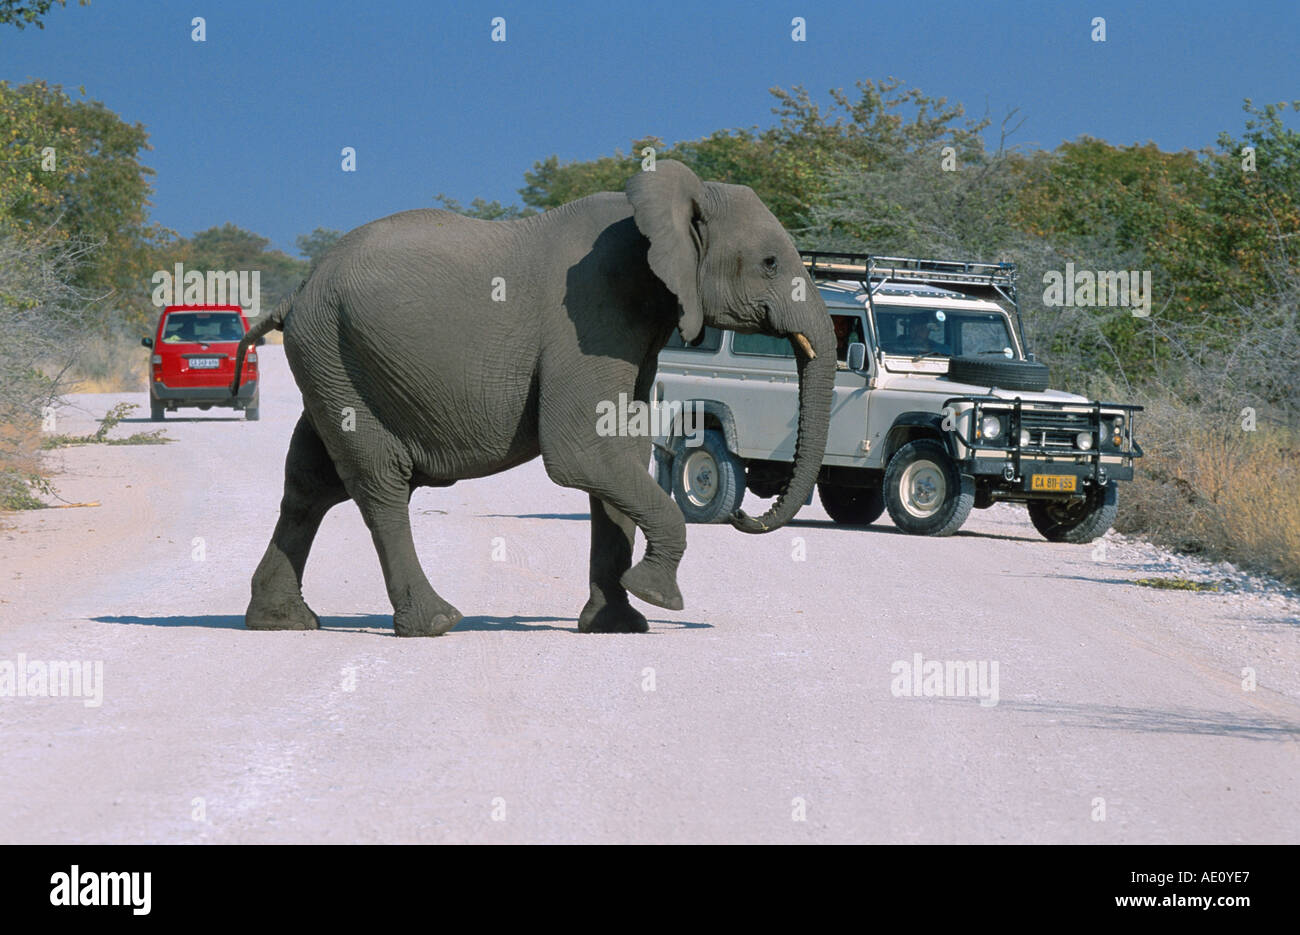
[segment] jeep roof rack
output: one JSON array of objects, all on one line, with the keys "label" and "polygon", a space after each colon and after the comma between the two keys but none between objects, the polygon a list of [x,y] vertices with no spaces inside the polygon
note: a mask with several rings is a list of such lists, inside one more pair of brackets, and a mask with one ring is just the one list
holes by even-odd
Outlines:
[{"label": "jeep roof rack", "polygon": [[1017,272],[1015,264],[1010,262],[992,263],[941,260],[826,251],[801,251],[801,258],[815,280],[846,280],[862,282],[867,288],[869,302],[883,286],[907,284],[938,286],[957,286],[962,293],[996,301],[998,297],[1013,307],[1022,347],[1026,347],[1016,288]]}]

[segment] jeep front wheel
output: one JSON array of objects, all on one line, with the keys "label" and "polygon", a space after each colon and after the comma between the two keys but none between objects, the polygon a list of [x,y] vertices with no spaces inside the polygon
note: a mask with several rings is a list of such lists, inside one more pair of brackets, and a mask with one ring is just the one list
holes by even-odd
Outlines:
[{"label": "jeep front wheel", "polygon": [[817,484],[821,502],[827,513],[835,523],[842,525],[869,525],[879,518],[886,508],[881,488],[849,487],[829,484],[822,482]]},{"label": "jeep front wheel", "polygon": [[706,430],[700,446],[689,447],[679,443],[672,461],[672,481],[674,497],[688,523],[723,523],[740,508],[745,493],[745,471],[743,462],[727,449],[724,435],[716,430]]},{"label": "jeep front wheel", "polygon": [[1028,502],[1028,514],[1035,528],[1049,541],[1079,544],[1087,543],[1102,536],[1112,525],[1117,515],[1117,484],[1111,480],[1104,488],[1092,484],[1083,500],[1037,500]]},{"label": "jeep front wheel", "polygon": [[961,474],[941,443],[931,439],[919,439],[905,445],[894,454],[887,466],[884,479],[884,495],[887,509],[896,526],[910,534],[936,536],[952,535],[964,523],[974,504],[974,481],[969,477]]}]

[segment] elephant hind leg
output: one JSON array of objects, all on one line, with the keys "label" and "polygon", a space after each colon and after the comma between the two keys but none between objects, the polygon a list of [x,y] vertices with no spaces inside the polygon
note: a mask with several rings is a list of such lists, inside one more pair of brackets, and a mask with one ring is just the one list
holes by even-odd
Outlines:
[{"label": "elephant hind leg", "polygon": [[371,533],[384,575],[386,587],[394,612],[394,629],[398,636],[439,636],[452,629],[462,618],[461,613],[436,593],[422,570],[414,544],[410,523],[409,504],[412,488],[409,479],[373,476],[358,479],[350,485],[350,490]]},{"label": "elephant hind leg", "polygon": [[648,631],[648,623],[645,617],[629,603],[626,591],[620,582],[621,576],[631,567],[636,526],[627,516],[593,495],[589,495],[592,526],[590,562],[590,597],[579,618],[578,628],[580,632],[624,633]]},{"label": "elephant hind leg", "polygon": [[301,590],[303,573],[308,555],[321,522],[330,508],[348,499],[348,494],[319,436],[303,414],[295,428],[285,463],[285,484],[279,517],[270,543],[252,578],[251,599],[245,614],[245,625],[251,629],[317,629],[320,620],[304,601]]}]

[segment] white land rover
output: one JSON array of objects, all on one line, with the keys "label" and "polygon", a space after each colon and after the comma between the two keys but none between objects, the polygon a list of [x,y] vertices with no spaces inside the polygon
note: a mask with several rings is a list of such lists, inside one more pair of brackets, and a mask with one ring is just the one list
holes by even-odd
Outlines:
[{"label": "white land rover", "polygon": [[[804,252],[804,260],[835,322],[839,358],[830,429],[817,488],[826,511],[837,523],[870,525],[887,509],[896,526],[912,534],[948,535],[960,528],[972,508],[985,508],[998,501],[1025,502],[1033,525],[1050,541],[1085,543],[1105,533],[1115,518],[1117,482],[1132,479],[1134,460],[1142,454],[1132,435],[1137,406],[1102,402],[1047,388],[1048,368],[1026,351],[1017,301],[1015,265]],[[790,344],[781,338],[708,329],[698,347],[683,346],[678,338],[661,352],[653,401],[703,413],[704,431],[656,435],[654,469],[659,483],[673,494],[689,522],[724,522],[740,505],[746,488],[762,498],[777,495],[785,482],[795,453],[798,381]]]}]

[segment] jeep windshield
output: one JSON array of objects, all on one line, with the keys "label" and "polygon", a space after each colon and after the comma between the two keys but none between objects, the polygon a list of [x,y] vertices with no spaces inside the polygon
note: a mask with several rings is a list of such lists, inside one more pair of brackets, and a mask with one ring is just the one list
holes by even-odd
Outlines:
[{"label": "jeep windshield", "polygon": [[238,315],[232,312],[174,312],[169,315],[164,328],[162,339],[165,343],[199,343],[238,342],[244,335],[244,329]]},{"label": "jeep windshield", "polygon": [[875,307],[875,318],[881,350],[887,354],[914,357],[938,357],[996,355],[1015,357],[1015,347],[1006,316],[998,312],[947,308],[939,309],[920,306],[889,306],[877,303]]}]

